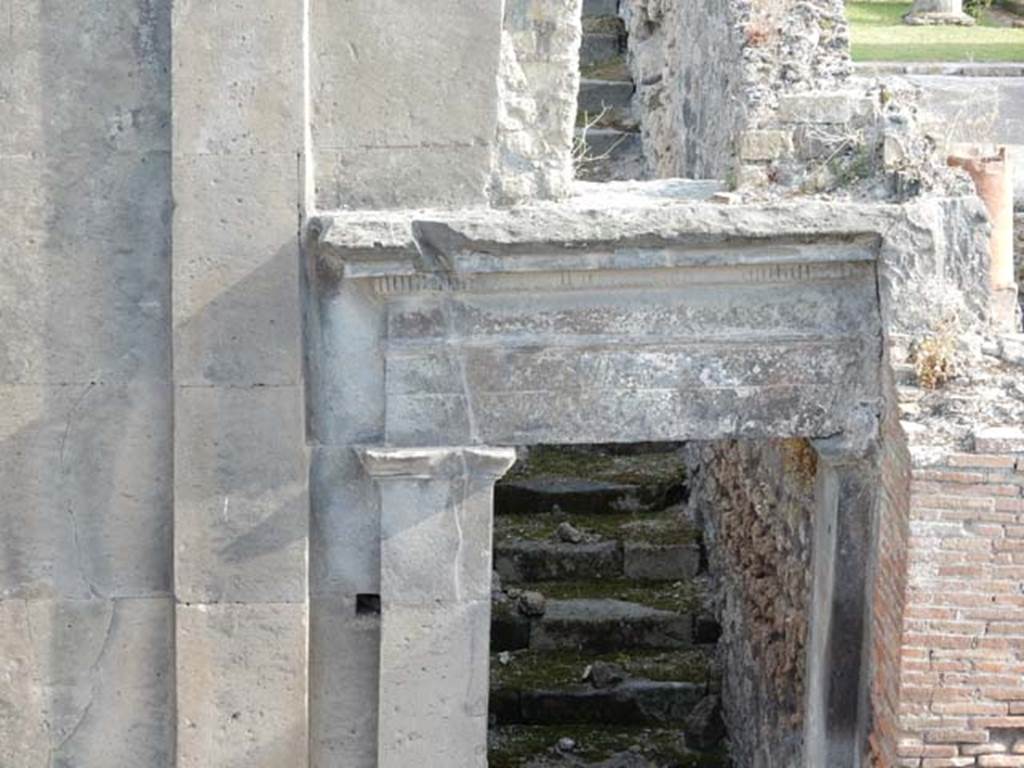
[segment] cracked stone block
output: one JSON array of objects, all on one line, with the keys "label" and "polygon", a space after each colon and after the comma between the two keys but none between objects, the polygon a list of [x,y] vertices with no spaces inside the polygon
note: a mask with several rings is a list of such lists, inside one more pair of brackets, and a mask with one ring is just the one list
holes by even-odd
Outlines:
[{"label": "cracked stone block", "polygon": [[307,607],[300,604],[258,604],[178,605],[176,611],[177,706],[178,710],[177,765],[183,768],[232,768],[241,764],[249,768],[279,768],[286,765],[306,765],[308,752],[306,663]]},{"label": "cracked stone block", "polygon": [[0,597],[49,598],[140,597],[170,594],[172,521],[170,385],[142,380],[129,384],[88,384],[61,386],[0,386],[0,484],[4,488],[0,532],[4,555],[0,560]]},{"label": "cracked stone block", "polygon": [[791,132],[780,130],[762,130],[760,131],[747,131],[742,134],[740,140],[740,159],[748,161],[767,161],[777,159],[793,151],[793,140]]},{"label": "cracked stone block", "polygon": [[21,768],[49,768],[54,765],[109,766],[168,766],[174,762],[173,605],[170,598],[107,600],[0,600],[0,765]]}]

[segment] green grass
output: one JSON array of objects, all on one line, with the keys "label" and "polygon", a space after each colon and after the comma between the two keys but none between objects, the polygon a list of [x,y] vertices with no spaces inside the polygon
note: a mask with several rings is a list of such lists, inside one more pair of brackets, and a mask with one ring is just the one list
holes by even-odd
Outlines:
[{"label": "green grass", "polygon": [[846,9],[851,26],[852,54],[855,61],[1011,62],[1024,60],[1024,28],[999,27],[989,17],[983,18],[976,27],[944,26],[910,26],[902,23],[902,17],[910,8],[911,2],[892,2],[888,0],[876,0],[872,2],[847,2]]}]

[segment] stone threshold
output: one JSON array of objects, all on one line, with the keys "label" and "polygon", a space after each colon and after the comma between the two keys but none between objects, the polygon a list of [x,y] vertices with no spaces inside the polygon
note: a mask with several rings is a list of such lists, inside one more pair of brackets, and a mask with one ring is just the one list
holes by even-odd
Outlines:
[{"label": "stone threshold", "polygon": [[935,75],[965,77],[1024,77],[1024,62],[1014,63],[954,62],[856,62],[854,66],[855,73],[864,76],[897,75]]}]

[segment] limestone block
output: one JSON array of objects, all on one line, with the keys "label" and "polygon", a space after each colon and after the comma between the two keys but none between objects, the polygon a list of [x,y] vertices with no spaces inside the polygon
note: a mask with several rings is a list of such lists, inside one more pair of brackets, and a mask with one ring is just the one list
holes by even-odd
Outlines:
[{"label": "limestone block", "polygon": [[454,207],[484,203],[490,174],[491,150],[487,145],[453,146],[416,145],[411,147],[341,149],[317,148],[316,200],[319,208],[383,209],[427,206]]},{"label": "limestone block", "polygon": [[171,766],[174,760],[173,609],[171,598],[113,600],[0,600],[0,765],[22,768],[49,768],[54,765],[109,766]]},{"label": "limestone block", "polygon": [[310,661],[310,763],[311,768],[377,768],[378,691],[380,662],[380,615],[361,616],[356,614],[354,596],[333,597],[311,600]]},{"label": "limestone block", "polygon": [[0,529],[4,555],[0,560],[0,597],[52,597],[85,598],[92,596],[130,597],[169,594],[171,586],[171,431],[170,384],[140,379],[127,385],[95,383],[63,386],[0,386],[0,487],[4,488]]},{"label": "limestone block", "polygon": [[793,148],[792,132],[780,130],[759,130],[743,132],[740,139],[740,159],[748,161],[768,161],[778,159],[790,153]]},{"label": "limestone block", "polygon": [[816,92],[784,96],[780,98],[778,117],[782,122],[802,122],[832,124],[866,120],[872,116],[876,107],[872,99],[853,93],[832,93]]},{"label": "limestone block", "polygon": [[979,429],[973,434],[975,450],[979,453],[1012,453],[1017,452],[1024,453],[1024,429],[1014,426],[998,426]]},{"label": "limestone block", "polygon": [[167,267],[170,247],[170,170],[168,154],[107,153],[50,158],[0,157],[0,219],[4,220],[5,237],[0,240],[0,305],[4,306],[3,338],[0,342],[0,383],[87,383],[91,381],[122,382],[140,374],[167,378],[170,362],[168,293],[170,277]]},{"label": "limestone block", "polygon": [[0,71],[5,72],[0,88],[0,124],[5,127],[0,139],[0,156],[38,153],[53,157],[117,151],[141,152],[170,149],[169,112],[170,4],[133,0],[99,3],[71,0],[47,8],[36,3],[12,3],[5,6],[4,38],[0,48]]},{"label": "limestone block", "polygon": [[493,142],[497,116],[497,86],[502,4],[477,0],[448,0],[444,3],[411,4],[402,0],[382,0],[341,4],[327,0],[312,0],[311,9],[313,116],[313,138],[317,149],[484,146]]},{"label": "limestone block", "polygon": [[320,446],[314,448],[311,459],[310,594],[315,595],[380,593],[380,522],[377,492],[371,479],[367,477],[354,450],[348,447]]},{"label": "limestone block", "polygon": [[307,608],[300,604],[270,604],[178,605],[176,611],[176,662],[178,723],[177,740],[177,765],[181,768],[226,768],[243,765],[249,768],[276,768],[307,765],[306,675]]},{"label": "limestone block", "polygon": [[440,606],[405,606],[395,611],[384,609],[382,620],[379,743],[379,768],[414,768],[427,765],[483,768],[487,765],[488,655],[490,605],[488,601]]},{"label": "limestone block", "polygon": [[299,189],[296,155],[274,153],[257,156],[179,156],[174,159],[174,189],[175,193],[173,285],[175,381],[180,384],[285,385],[301,381],[301,353],[300,262],[296,229]]},{"label": "limestone block", "polygon": [[313,290],[316,310],[316,332],[307,332],[305,349],[308,359],[318,361],[307,368],[310,399],[308,426],[311,442],[327,445],[343,445],[351,443],[376,444],[382,442],[384,415],[384,358],[382,341],[385,334],[386,308],[358,282],[342,281],[340,285],[319,285]]},{"label": "limestone block", "polygon": [[306,596],[306,555],[308,531],[307,470],[302,392],[298,387],[218,388],[206,387],[178,387],[175,397],[175,576],[177,598],[189,602],[241,601],[260,602],[303,602]]},{"label": "limestone block", "polygon": [[276,0],[256,6],[245,3],[214,3],[190,0],[174,3],[172,75],[173,79],[174,150],[177,154],[300,153],[303,135],[303,0]]}]

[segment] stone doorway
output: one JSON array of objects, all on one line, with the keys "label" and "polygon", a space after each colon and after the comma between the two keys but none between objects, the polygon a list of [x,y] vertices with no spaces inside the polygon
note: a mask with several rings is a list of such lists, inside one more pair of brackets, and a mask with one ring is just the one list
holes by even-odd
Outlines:
[{"label": "stone doorway", "polygon": [[810,441],[818,464],[803,736],[805,764],[855,768],[863,764],[868,723],[869,606],[877,489],[882,343],[876,263],[890,223],[886,210],[867,207],[837,219],[835,208],[802,206],[800,231],[771,229],[778,212],[693,201],[697,186],[676,182],[617,190],[607,184],[601,198],[503,211],[342,213],[316,223],[318,300],[312,309],[311,429],[318,443],[313,477],[345,478],[322,486],[317,504],[341,504],[355,520],[380,521],[377,550],[352,549],[356,557],[376,557],[380,582],[356,591],[380,593],[376,696],[377,762],[383,767],[487,764],[493,484],[514,464],[516,445],[798,438]]}]

